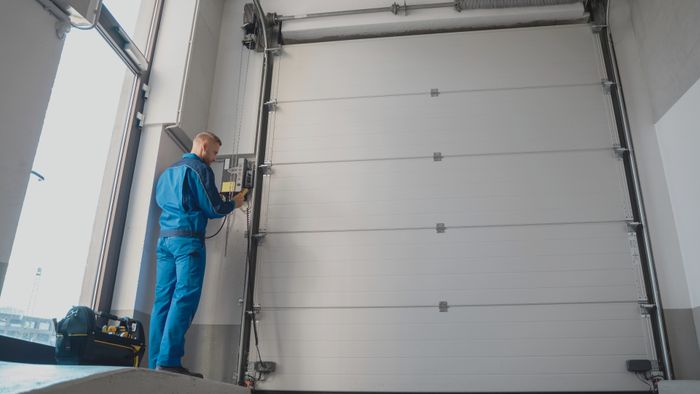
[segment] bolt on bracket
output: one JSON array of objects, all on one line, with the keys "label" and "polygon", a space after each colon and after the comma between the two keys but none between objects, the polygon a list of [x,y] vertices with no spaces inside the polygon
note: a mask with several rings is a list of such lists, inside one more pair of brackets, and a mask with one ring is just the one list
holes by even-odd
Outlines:
[{"label": "bolt on bracket", "polygon": [[277,109],[278,103],[276,99],[272,100],[271,100],[264,103],[265,108],[269,111],[271,112],[276,110]]},{"label": "bolt on bracket", "polygon": [[627,221],[626,223],[628,231],[633,233],[636,232],[639,227],[641,227],[641,223],[639,222],[631,221]]},{"label": "bolt on bracket", "polygon": [[141,112],[137,112],[135,116],[137,120],[137,126],[142,129],[145,123],[145,115]]},{"label": "bolt on bracket", "polygon": [[608,27],[608,25],[606,24],[594,24],[590,26],[592,27],[591,28],[593,32],[594,33],[600,33],[603,29]]},{"label": "bolt on bracket", "polygon": [[260,240],[264,239],[265,238],[267,233],[263,232],[259,232],[252,235],[253,239]]},{"label": "bolt on bracket", "polygon": [[640,312],[642,316],[650,316],[652,312],[656,309],[656,305],[645,300],[639,302]]},{"label": "bolt on bracket", "polygon": [[613,85],[614,87],[615,83],[615,82],[606,79],[602,79],[601,82],[601,84],[606,94],[610,94]]},{"label": "bolt on bracket", "polygon": [[623,159],[625,154],[629,152],[630,151],[628,148],[620,146],[621,145],[614,145],[613,148],[613,150],[615,154],[618,159]]},{"label": "bolt on bracket", "polygon": [[271,175],[272,173],[272,162],[268,161],[265,162],[265,163],[258,166],[259,169],[262,175]]}]

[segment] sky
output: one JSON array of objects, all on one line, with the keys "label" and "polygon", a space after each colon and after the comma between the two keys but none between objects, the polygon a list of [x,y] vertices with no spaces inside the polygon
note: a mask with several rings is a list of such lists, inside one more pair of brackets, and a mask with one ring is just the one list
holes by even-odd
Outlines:
[{"label": "sky", "polygon": [[[101,184],[110,142],[115,123],[115,117],[125,77],[134,78],[125,65],[96,30],[71,29],[66,38],[32,169],[45,177],[43,182],[34,176],[30,177],[19,223],[0,300],[0,309],[11,309],[28,315],[51,318],[64,316],[70,307],[78,304]],[[133,32],[141,0],[112,0],[104,2],[127,32]],[[36,276],[37,268],[41,268],[42,276]]]}]

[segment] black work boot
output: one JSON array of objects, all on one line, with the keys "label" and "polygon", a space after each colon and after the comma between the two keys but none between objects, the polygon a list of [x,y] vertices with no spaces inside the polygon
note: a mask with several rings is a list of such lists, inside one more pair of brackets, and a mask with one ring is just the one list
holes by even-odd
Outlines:
[{"label": "black work boot", "polygon": [[189,371],[189,370],[181,366],[159,366],[161,365],[157,366],[156,370],[169,372],[181,374],[195,377],[199,378],[203,378],[203,375],[199,373]]}]

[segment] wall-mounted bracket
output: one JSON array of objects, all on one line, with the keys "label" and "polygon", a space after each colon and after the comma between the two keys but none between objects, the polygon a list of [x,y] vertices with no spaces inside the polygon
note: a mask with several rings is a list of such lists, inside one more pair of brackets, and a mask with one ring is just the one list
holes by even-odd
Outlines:
[{"label": "wall-mounted bracket", "polygon": [[256,304],[251,307],[251,309],[246,313],[253,315],[260,314],[262,308],[260,304]]},{"label": "wall-mounted bracket", "polygon": [[601,80],[601,84],[605,93],[608,94],[610,94],[612,88],[615,84],[614,82],[606,79],[602,79],[604,80]]},{"label": "wall-mounted bracket", "polygon": [[144,84],[142,85],[143,97],[146,99],[148,99],[150,92],[150,87],[148,84]]},{"label": "wall-mounted bracket", "polygon": [[444,223],[437,223],[435,227],[437,233],[445,233],[446,229],[446,227]]},{"label": "wall-mounted bracket", "polygon": [[145,115],[141,112],[137,112],[135,116],[137,120],[137,126],[142,129],[145,123]]},{"label": "wall-mounted bracket", "polygon": [[430,91],[430,96],[433,97],[438,97],[440,93],[438,88],[432,88]]},{"label": "wall-mounted bracket", "polygon": [[56,34],[59,39],[63,40],[70,31],[71,27],[71,25],[66,21],[61,20],[57,20],[55,24]]},{"label": "wall-mounted bracket", "polygon": [[264,103],[265,108],[269,111],[271,112],[276,110],[278,105],[277,100],[275,99],[273,100],[271,100]]},{"label": "wall-mounted bracket", "polygon": [[447,312],[449,307],[449,306],[447,301],[440,301],[438,305],[439,311],[440,312]]},{"label": "wall-mounted bracket", "polygon": [[656,309],[656,305],[645,300],[639,302],[640,311],[641,315],[646,317],[651,315],[652,312]]},{"label": "wall-mounted bracket", "polygon": [[623,147],[619,145],[614,145],[613,148],[613,150],[615,154],[618,159],[623,159],[626,153],[627,154],[629,151],[629,149],[625,147]]},{"label": "wall-mounted bracket", "polygon": [[263,232],[259,232],[252,235],[253,239],[258,240],[256,241],[260,241],[262,240],[266,237],[267,233]]},{"label": "wall-mounted bracket", "polygon": [[433,156],[433,160],[437,162],[438,161],[442,161],[443,157],[442,153],[440,152],[434,152]]},{"label": "wall-mounted bracket", "polygon": [[628,232],[632,233],[636,233],[637,229],[641,227],[641,223],[639,222],[631,221],[627,221],[626,223],[628,231]]},{"label": "wall-mounted bracket", "polygon": [[594,24],[592,25],[591,26],[592,32],[597,34],[601,32],[603,29],[608,27],[608,25],[604,24]]},{"label": "wall-mounted bracket", "polygon": [[265,176],[268,176],[272,174],[272,162],[268,161],[267,161],[263,164],[259,165],[259,169],[261,174]]}]

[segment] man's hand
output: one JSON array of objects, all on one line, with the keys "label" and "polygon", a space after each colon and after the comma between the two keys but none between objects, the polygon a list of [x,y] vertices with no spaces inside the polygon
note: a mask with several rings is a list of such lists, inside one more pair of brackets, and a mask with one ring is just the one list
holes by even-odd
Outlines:
[{"label": "man's hand", "polygon": [[236,205],[236,209],[242,206],[245,199],[246,194],[248,193],[248,189],[243,189],[243,190],[234,196],[233,199]]}]

